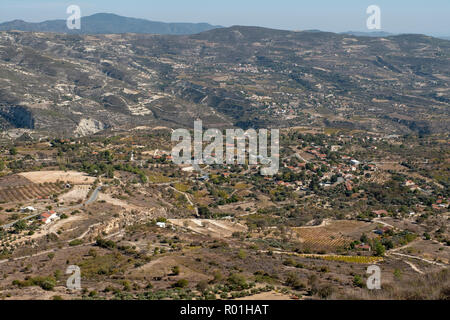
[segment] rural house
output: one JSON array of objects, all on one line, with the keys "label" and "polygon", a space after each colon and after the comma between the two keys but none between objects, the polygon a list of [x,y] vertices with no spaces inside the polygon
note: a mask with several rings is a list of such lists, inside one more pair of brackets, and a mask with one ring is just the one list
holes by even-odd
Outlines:
[{"label": "rural house", "polygon": [[40,216],[40,220],[45,224],[48,224],[58,219],[58,217],[55,211],[48,211],[44,213],[43,212]]}]

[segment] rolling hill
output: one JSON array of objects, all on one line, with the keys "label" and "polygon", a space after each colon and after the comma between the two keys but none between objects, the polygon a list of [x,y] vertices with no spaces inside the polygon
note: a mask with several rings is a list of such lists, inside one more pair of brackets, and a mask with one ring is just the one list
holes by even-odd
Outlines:
[{"label": "rolling hill", "polygon": [[66,25],[66,20],[53,20],[36,23],[31,23],[20,20],[16,20],[0,24],[0,30],[5,31],[16,30],[20,31],[49,32],[75,34],[118,34],[129,33],[152,34],[172,34],[177,35],[188,34],[192,34],[220,27],[204,23],[168,23],[152,21],[142,19],[130,18],[108,13],[100,13],[81,18],[81,30],[69,30]]},{"label": "rolling hill", "polygon": [[11,31],[0,33],[0,126],[5,134],[16,128],[54,135],[85,135],[109,129],[145,126],[192,127],[194,119],[201,118],[208,127],[270,127],[315,126],[388,133],[424,133],[449,132],[450,80],[450,41],[422,35],[401,35],[385,37],[364,37],[315,31],[295,32],[254,27],[235,27],[215,29],[192,35],[101,34],[95,35],[76,35]]}]

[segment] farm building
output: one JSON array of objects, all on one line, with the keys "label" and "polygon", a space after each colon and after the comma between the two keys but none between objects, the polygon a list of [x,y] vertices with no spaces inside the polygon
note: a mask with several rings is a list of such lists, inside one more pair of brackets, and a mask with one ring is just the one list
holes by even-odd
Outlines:
[{"label": "farm building", "polygon": [[21,212],[33,212],[37,210],[33,207],[31,206],[30,206],[22,208],[21,207]]},{"label": "farm building", "polygon": [[40,220],[45,224],[48,224],[58,219],[59,218],[56,213],[55,211],[48,211],[44,213],[43,212],[40,216]]},{"label": "farm building", "polygon": [[166,228],[166,223],[162,222],[157,222],[156,225],[161,228]]},{"label": "farm building", "polygon": [[350,181],[346,181],[345,183],[345,187],[347,191],[351,191],[353,190],[353,186],[351,182]]},{"label": "farm building", "polygon": [[376,215],[378,218],[388,216],[388,212],[385,210],[375,210],[371,212]]},{"label": "farm building", "polygon": [[371,251],[371,247],[369,245],[365,244],[357,244],[356,246],[355,244],[355,249],[370,251]]}]

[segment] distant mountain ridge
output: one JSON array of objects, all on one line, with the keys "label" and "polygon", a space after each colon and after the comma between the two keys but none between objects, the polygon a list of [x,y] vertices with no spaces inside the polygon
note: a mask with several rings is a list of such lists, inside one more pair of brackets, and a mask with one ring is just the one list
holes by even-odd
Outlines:
[{"label": "distant mountain ridge", "polygon": [[391,33],[383,31],[371,31],[367,32],[359,31],[346,31],[348,32],[343,32],[340,34],[344,34],[356,36],[378,37],[386,37],[396,35],[396,34]]},{"label": "distant mountain ridge", "polygon": [[16,20],[5,22],[0,24],[0,31],[9,31],[13,30],[39,32],[49,32],[75,34],[121,34],[125,33],[154,34],[187,35],[194,34],[222,27],[216,26],[206,23],[169,23],[153,21],[142,19],[125,17],[114,14],[106,13],[99,13],[89,16],[81,17],[81,30],[71,30],[67,28],[66,20],[50,20],[38,23],[31,23],[20,20]]},{"label": "distant mountain ridge", "polygon": [[[406,33],[393,33],[382,31],[370,31],[366,32],[362,31],[349,31],[345,32],[342,32],[338,34],[346,35],[350,35],[360,37],[387,37],[400,35],[404,35]],[[450,40],[450,36],[444,36],[428,35],[439,39]]]}]

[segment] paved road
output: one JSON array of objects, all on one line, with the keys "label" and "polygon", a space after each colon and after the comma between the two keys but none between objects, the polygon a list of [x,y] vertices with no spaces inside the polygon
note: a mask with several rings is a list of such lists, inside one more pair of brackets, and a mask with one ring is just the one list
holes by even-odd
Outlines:
[{"label": "paved road", "polygon": [[[94,202],[98,199],[98,194],[101,189],[101,185],[94,190],[92,194],[89,198],[85,203],[70,207],[64,207],[56,209],[60,212],[64,212],[70,210],[71,210],[82,207],[84,205],[88,205]],[[7,229],[11,228],[14,224],[18,222],[23,220],[24,221],[29,220],[40,215],[42,213],[39,213],[31,215],[15,221],[5,225],[0,226],[0,228]]]},{"label": "paved road", "polygon": [[96,188],[93,192],[89,199],[85,202],[85,205],[88,205],[94,202],[98,199],[98,194],[102,187],[100,186]]},{"label": "paved road", "polygon": [[29,215],[29,216],[23,218],[10,223],[5,225],[2,225],[1,228],[5,229],[9,229],[11,227],[17,222],[24,220],[28,220],[40,215],[42,213],[38,213],[38,214]]}]

